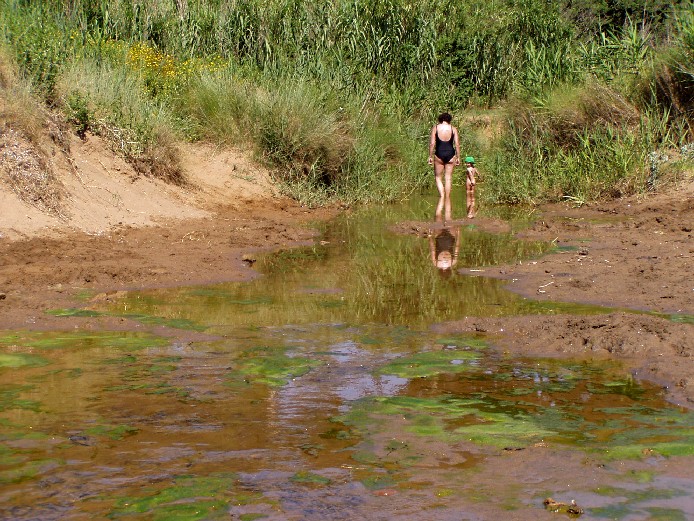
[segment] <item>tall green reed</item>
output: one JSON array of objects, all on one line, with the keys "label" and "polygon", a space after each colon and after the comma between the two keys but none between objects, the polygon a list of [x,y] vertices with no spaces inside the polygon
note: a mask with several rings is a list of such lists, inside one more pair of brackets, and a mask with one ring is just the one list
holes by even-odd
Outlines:
[{"label": "tall green reed", "polygon": [[[587,74],[631,97],[632,79],[649,59],[652,47],[649,34],[636,24],[592,39],[582,37],[563,15],[561,5],[539,0],[496,0],[489,2],[434,0],[426,4],[412,0],[344,0],[310,2],[306,0],[194,0],[164,3],[157,0],[52,0],[39,3],[5,0],[0,5],[1,36],[12,45],[25,74],[50,103],[62,102],[71,118],[89,124],[91,117],[134,134],[133,142],[155,144],[174,134],[229,143],[249,141],[295,197],[313,204],[335,197],[345,201],[392,199],[431,181],[423,162],[429,125],[436,113],[446,110],[459,116],[471,104],[488,106],[515,95],[536,100],[535,112],[549,111],[555,123],[535,121],[537,129],[512,115],[505,136],[488,155],[493,172],[516,171],[524,173],[508,180],[508,190],[493,181],[488,192],[503,201],[534,200],[544,195],[582,197],[610,192],[596,184],[579,189],[580,175],[567,174],[603,152],[594,149],[616,129],[624,149],[604,156],[607,165],[635,164],[626,135],[635,135],[634,143],[651,139],[633,131],[634,122],[613,121],[610,111],[585,112],[581,118],[542,104],[566,85],[579,84]],[[122,83],[121,70],[146,91],[133,97],[133,114],[161,113],[153,127],[122,111],[120,94],[112,91],[109,103],[84,86],[76,95],[66,94],[62,77],[71,77],[70,63],[87,59],[114,75],[114,84]],[[684,25],[677,34],[683,44],[667,63],[667,73],[653,73],[652,89],[662,114],[669,114],[670,133],[682,131],[687,118],[662,108],[685,100],[689,72],[687,30]],[[159,57],[157,64],[121,69],[123,57],[112,52],[113,41],[127,49],[147,48]],[[542,138],[541,129],[573,137],[562,144]],[[669,97],[666,78],[674,77],[681,94]],[[549,165],[571,179],[558,182],[548,172]],[[175,72],[168,77],[164,61],[173,60]],[[190,73],[179,73],[179,64],[194,64]],[[595,116],[599,125],[586,127],[583,120]],[[198,64],[210,59],[218,65],[205,68]]]},{"label": "tall green reed", "polygon": [[531,103],[519,103],[509,112],[506,130],[498,141],[489,166],[490,173],[485,184],[485,196],[492,201],[504,203],[536,203],[564,199],[580,202],[631,193],[644,189],[646,185],[645,160],[652,144],[650,138],[644,134],[645,127],[639,124],[641,117],[637,109],[616,91],[596,82],[588,82],[583,87],[559,89]]},{"label": "tall green reed", "polygon": [[[198,82],[191,83],[181,107],[187,116],[196,122],[197,132],[201,137],[218,142],[245,142],[254,147],[258,156],[274,167],[276,178],[288,193],[308,205],[323,203],[332,198],[347,203],[395,199],[421,186],[424,177],[423,140],[419,127],[407,125],[378,113],[372,113],[353,99],[341,100],[318,84],[297,80],[289,84],[267,77],[262,87],[256,83],[229,72],[223,75],[202,75]],[[420,156],[420,172],[412,170],[416,155]]]}]

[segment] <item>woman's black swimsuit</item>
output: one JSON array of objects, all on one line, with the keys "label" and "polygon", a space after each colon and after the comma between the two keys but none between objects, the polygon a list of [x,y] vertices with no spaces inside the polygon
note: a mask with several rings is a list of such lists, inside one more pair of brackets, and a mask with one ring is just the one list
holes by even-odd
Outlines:
[{"label": "woman's black swimsuit", "polygon": [[455,256],[455,244],[456,240],[448,228],[443,228],[440,233],[436,236],[435,241],[435,258],[439,259],[438,258],[441,253],[447,251],[453,256]]},{"label": "woman's black swimsuit", "polygon": [[446,141],[441,140],[438,135],[438,129],[435,136],[436,141],[435,144],[435,155],[445,164],[449,163],[456,154],[454,143],[454,136],[452,131],[450,140]]}]

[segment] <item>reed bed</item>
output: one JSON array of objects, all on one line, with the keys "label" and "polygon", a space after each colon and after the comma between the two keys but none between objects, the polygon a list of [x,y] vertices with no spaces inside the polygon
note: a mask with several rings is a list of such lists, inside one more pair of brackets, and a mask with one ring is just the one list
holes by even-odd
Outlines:
[{"label": "reed bed", "polygon": [[[5,0],[0,3],[0,37],[10,46],[19,69],[46,103],[62,110],[77,132],[100,131],[140,170],[176,182],[184,182],[176,157],[175,141],[203,139],[223,144],[250,144],[288,194],[311,206],[337,200],[346,204],[397,199],[432,181],[425,163],[427,134],[436,114],[445,110],[461,117],[470,109],[506,107],[498,126],[503,133],[490,140],[479,139],[471,128],[464,152],[486,159],[479,166],[487,183],[482,195],[496,202],[524,202],[559,198],[590,199],[643,189],[646,158],[654,150],[691,138],[692,39],[691,2],[662,3],[615,2],[610,12],[588,3],[502,0],[486,2],[435,0],[426,4],[412,0],[233,0],[123,1],[52,0],[41,3]],[[581,175],[587,166],[593,168],[590,176]]]}]

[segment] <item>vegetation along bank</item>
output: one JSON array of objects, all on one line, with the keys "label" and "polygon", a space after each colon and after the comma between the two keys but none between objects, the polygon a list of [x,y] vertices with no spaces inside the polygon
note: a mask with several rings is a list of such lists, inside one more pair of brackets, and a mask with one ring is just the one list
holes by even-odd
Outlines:
[{"label": "vegetation along bank", "polygon": [[408,0],[309,1],[305,0],[195,0],[161,1],[4,0],[0,6],[5,124],[30,135],[33,123],[18,103],[33,99],[72,125],[76,132],[100,134],[141,173],[185,184],[177,144],[188,141],[248,147],[274,171],[275,180],[287,194],[308,205],[395,200],[432,182],[426,159],[426,136],[435,115],[444,109],[454,114],[461,132],[463,153],[478,157],[484,189],[482,195],[488,202],[522,204],[568,199],[577,203],[645,191],[691,167],[694,99],[694,10],[690,1],[640,0],[581,1],[501,0],[486,2],[435,0],[425,3]]}]

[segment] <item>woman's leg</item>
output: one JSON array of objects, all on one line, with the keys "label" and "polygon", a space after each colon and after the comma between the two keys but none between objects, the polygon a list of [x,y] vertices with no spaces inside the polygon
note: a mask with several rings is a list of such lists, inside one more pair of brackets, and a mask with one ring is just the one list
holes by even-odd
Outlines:
[{"label": "woman's leg", "polygon": [[444,221],[450,221],[452,217],[451,197],[452,185],[452,181],[454,165],[451,163],[444,165],[444,208],[445,206],[444,215]]},{"label": "woman's leg", "polygon": [[444,169],[445,165],[438,157],[434,156],[434,168],[436,185],[440,196],[442,199],[444,196],[444,188],[443,179]]},{"label": "woman's leg", "polygon": [[444,196],[441,196],[438,201],[435,213],[435,222],[439,222],[443,221],[444,200]]}]

